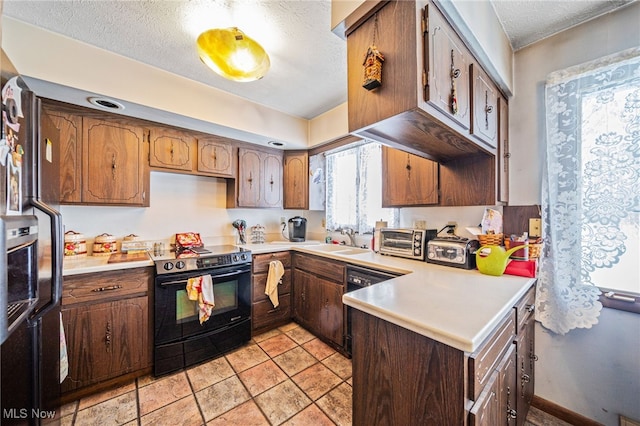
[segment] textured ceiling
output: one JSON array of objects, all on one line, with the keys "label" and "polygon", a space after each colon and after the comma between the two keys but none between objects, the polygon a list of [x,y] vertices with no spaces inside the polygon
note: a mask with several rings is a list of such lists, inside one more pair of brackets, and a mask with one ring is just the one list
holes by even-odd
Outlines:
[{"label": "textured ceiling", "polygon": [[[11,17],[119,54],[240,96],[254,102],[294,116],[310,119],[346,101],[346,43],[330,31],[330,0],[255,0],[251,1],[237,0],[216,1],[206,0],[173,1],[165,0],[108,1],[78,0],[34,1],[30,0],[4,0],[3,14]],[[517,0],[493,0],[494,7],[514,48],[514,50],[629,2],[624,0],[565,0],[561,1]],[[271,57],[271,69],[262,80],[246,83],[232,82],[218,76],[201,63],[196,53],[195,40],[199,33],[208,28],[237,26],[264,46]]]},{"label": "textured ceiling", "polygon": [[521,48],[554,34],[632,2],[631,0],[565,0],[561,1],[545,0],[492,0],[493,5],[514,50],[518,50]]}]

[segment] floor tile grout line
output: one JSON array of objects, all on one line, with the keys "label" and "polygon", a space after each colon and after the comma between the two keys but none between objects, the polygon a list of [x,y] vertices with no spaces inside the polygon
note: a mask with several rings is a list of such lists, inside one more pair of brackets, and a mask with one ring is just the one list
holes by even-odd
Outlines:
[{"label": "floor tile grout line", "polygon": [[[184,371],[187,381],[191,390],[191,396],[193,396],[195,402],[199,412],[204,425],[206,425],[207,421],[201,406],[197,397],[195,389],[188,373],[188,369],[185,368]],[[225,360],[226,362],[226,357]]]}]

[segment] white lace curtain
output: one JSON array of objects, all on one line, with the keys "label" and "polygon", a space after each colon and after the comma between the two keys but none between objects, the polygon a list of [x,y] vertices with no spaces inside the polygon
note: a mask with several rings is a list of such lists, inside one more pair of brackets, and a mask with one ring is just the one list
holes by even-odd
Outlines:
[{"label": "white lace curtain", "polygon": [[326,218],[327,224],[327,229],[333,230],[348,227],[361,234],[373,231],[377,220],[386,220],[390,226],[398,226],[398,209],[381,207],[381,146],[378,142],[366,141],[338,152],[328,154],[326,158],[327,178]]},{"label": "white lace curtain", "polygon": [[[543,326],[558,334],[564,334],[575,328],[588,328],[597,323],[602,305],[599,301],[600,289],[596,286],[607,287],[606,283],[594,282],[594,274],[599,270],[615,267],[628,250],[626,244],[636,244],[632,253],[637,253],[638,214],[640,205],[640,48],[635,48],[599,60],[550,74],[547,80],[545,92],[546,106],[546,160],[543,184],[542,208],[545,255],[541,260],[537,294],[537,318]],[[635,233],[629,241],[628,229]]]}]

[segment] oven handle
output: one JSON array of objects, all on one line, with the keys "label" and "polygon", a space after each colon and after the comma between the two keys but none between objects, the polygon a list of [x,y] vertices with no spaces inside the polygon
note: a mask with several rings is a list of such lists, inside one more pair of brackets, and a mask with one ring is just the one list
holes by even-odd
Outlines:
[{"label": "oven handle", "polygon": [[[248,272],[250,271],[246,269],[244,270],[235,270],[228,273],[217,275],[213,275],[211,274],[213,279],[216,279],[230,276],[237,275]],[[188,280],[180,280],[176,281],[172,281],[159,283],[160,287],[165,287],[177,285],[182,284],[186,285],[187,281]]]}]

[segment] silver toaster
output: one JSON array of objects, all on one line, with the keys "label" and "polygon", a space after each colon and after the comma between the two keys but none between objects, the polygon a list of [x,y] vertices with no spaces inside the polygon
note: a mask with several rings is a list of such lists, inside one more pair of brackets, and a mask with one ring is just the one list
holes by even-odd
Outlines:
[{"label": "silver toaster", "polygon": [[438,237],[428,241],[427,245],[426,262],[431,263],[460,268],[465,269],[474,269],[476,266],[475,254],[480,246],[478,241],[462,237],[455,236],[451,237]]}]

